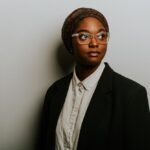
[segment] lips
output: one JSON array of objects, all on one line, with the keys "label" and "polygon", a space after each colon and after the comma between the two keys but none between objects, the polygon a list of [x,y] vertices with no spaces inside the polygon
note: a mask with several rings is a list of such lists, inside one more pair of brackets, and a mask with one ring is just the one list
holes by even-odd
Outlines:
[{"label": "lips", "polygon": [[93,52],[88,52],[88,55],[91,57],[98,57],[100,53],[101,52],[94,51],[96,52],[91,51]]}]

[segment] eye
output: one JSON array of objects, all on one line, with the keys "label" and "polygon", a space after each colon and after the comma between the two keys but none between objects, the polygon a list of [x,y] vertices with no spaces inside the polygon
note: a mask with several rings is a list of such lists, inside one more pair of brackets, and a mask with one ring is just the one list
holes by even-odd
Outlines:
[{"label": "eye", "polygon": [[97,34],[97,38],[100,40],[106,40],[107,36],[106,32],[101,32]]},{"label": "eye", "polygon": [[86,40],[90,38],[88,33],[80,33],[79,35],[79,39],[82,40]]}]

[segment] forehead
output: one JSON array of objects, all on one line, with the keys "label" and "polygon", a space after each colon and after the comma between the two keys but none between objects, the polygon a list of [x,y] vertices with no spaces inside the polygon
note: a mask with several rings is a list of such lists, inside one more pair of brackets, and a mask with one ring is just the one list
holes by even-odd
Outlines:
[{"label": "forehead", "polygon": [[84,30],[88,32],[97,32],[101,30],[105,30],[104,26],[102,26],[104,25],[100,22],[101,21],[96,18],[92,17],[88,17],[83,19],[82,19],[77,26],[75,30],[75,32],[81,32],[79,31]]}]

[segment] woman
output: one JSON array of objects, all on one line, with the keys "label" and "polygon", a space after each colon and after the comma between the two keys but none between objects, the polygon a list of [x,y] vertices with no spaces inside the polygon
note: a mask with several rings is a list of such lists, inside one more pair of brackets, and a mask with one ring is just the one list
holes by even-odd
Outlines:
[{"label": "woman", "polygon": [[46,95],[43,109],[40,146],[40,150],[94,150],[98,149],[103,150],[109,150],[113,149],[118,150],[150,150],[150,118],[147,95],[145,88],[139,84],[119,74],[112,70],[108,63],[103,63],[102,61],[105,55],[109,38],[109,27],[106,19],[101,13],[94,9],[88,8],[78,8],[67,17],[62,28],[62,39],[67,50],[72,54],[76,64],[72,73],[54,83],[48,90]]}]

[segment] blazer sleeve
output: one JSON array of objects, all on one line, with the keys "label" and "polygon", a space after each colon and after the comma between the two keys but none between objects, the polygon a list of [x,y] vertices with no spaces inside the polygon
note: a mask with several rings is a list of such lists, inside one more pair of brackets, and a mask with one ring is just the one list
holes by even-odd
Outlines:
[{"label": "blazer sleeve", "polygon": [[150,114],[148,102],[147,93],[145,88],[143,87],[138,87],[130,96],[130,101],[129,101],[127,106],[126,129],[127,130],[126,132],[127,146],[127,150],[150,150]]},{"label": "blazer sleeve", "polygon": [[50,110],[49,109],[51,104],[49,103],[51,103],[51,99],[55,94],[55,84],[51,86],[47,91],[45,96],[44,103],[42,109],[42,111],[40,119],[38,135],[37,139],[36,150],[45,150],[47,146],[48,145],[46,144],[50,142],[47,142],[47,138],[49,121],[49,119],[50,121],[49,116],[50,118],[49,113]]}]

